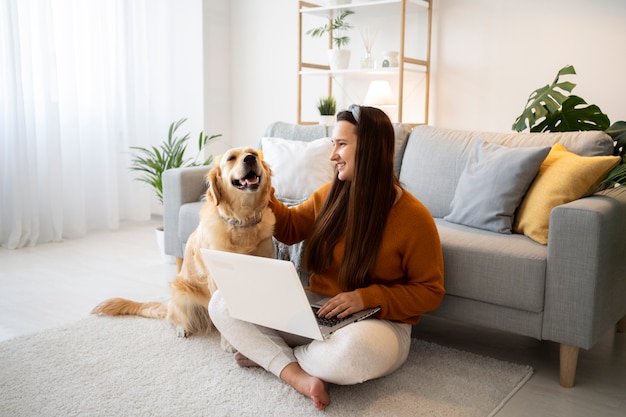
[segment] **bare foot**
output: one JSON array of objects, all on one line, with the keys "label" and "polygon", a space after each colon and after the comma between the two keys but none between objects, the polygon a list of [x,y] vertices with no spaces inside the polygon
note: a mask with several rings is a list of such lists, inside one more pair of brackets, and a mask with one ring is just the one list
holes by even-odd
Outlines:
[{"label": "bare foot", "polygon": [[329,405],[330,399],[327,390],[327,384],[322,380],[316,377],[311,376],[303,370],[297,362],[292,362],[284,368],[279,377],[296,389],[301,394],[311,399],[315,408],[323,410]]},{"label": "bare foot", "polygon": [[233,356],[237,364],[241,367],[259,367],[259,365],[245,356],[239,352],[236,352]]}]

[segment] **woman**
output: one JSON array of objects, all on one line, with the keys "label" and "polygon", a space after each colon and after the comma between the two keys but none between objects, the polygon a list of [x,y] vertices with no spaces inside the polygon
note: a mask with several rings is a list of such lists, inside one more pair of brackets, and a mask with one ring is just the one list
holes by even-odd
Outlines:
[{"label": "woman", "polygon": [[272,196],[271,206],[276,216],[275,237],[288,245],[307,239],[303,256],[304,265],[311,273],[309,289],[332,297],[318,312],[320,316],[341,318],[366,308],[380,306],[381,310],[376,317],[346,326],[324,341],[314,341],[234,319],[229,315],[219,291],[212,298],[209,308],[213,323],[236,349],[235,359],[240,366],[260,366],[278,376],[311,400],[316,408],[324,410],[330,401],[326,383],[354,384],[389,374],[399,368],[406,360],[410,347],[411,326],[417,323],[421,315],[438,307],[444,295],[442,252],[437,230],[431,215],[417,199],[401,187],[393,171],[394,147],[394,130],[389,118],[380,109],[354,105],[338,114],[332,138],[334,147],[329,159],[336,165],[337,177],[314,193],[302,204],[289,208]]}]

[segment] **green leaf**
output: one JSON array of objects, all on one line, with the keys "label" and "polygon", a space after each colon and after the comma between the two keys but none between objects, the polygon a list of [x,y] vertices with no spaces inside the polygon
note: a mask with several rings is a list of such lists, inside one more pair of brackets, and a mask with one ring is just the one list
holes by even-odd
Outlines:
[{"label": "green leaf", "polygon": [[615,183],[622,184],[626,184],[626,164],[623,158],[621,163],[614,168],[601,183],[603,185],[609,185]]},{"label": "green leaf", "polygon": [[564,75],[575,75],[576,73],[574,67],[571,65],[567,65],[559,70],[559,71],[556,78],[555,77],[555,82],[558,81],[559,76]]},{"label": "green leaf", "polygon": [[517,117],[512,127],[516,131],[520,132],[527,128],[533,131],[534,126],[542,121],[542,119],[557,111],[568,98],[563,92],[571,93],[576,84],[569,82],[559,82],[560,76],[565,75],[576,74],[573,66],[567,66],[560,69],[552,84],[540,88],[532,92],[529,97],[525,108],[521,115]]},{"label": "green leaf", "polygon": [[335,115],[336,111],[336,107],[337,105],[336,100],[333,96],[324,97],[320,98],[317,107],[320,115]]},{"label": "green leaf", "polygon": [[618,155],[625,159],[626,155],[626,121],[617,121],[604,131],[611,136],[615,142],[614,149],[614,155]]},{"label": "green leaf", "polygon": [[610,123],[608,116],[602,112],[598,106],[594,105],[589,105],[580,97],[571,94],[562,104],[562,109],[549,113],[543,121],[532,128],[530,132],[544,132],[548,131],[553,132],[585,131],[594,130],[604,130],[608,128]]},{"label": "green leaf", "polygon": [[327,23],[322,26],[308,30],[305,34],[315,37],[321,37],[327,33],[332,33],[333,37],[333,42],[339,50],[343,46],[347,46],[350,42],[350,37],[346,35],[338,36],[337,32],[342,32],[354,28],[350,23],[346,21],[347,17],[355,13],[354,11],[347,9],[342,9],[339,15],[336,16]]}]

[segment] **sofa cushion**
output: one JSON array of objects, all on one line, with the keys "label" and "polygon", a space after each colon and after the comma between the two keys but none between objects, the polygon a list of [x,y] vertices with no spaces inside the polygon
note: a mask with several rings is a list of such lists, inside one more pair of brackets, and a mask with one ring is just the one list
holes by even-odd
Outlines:
[{"label": "sofa cushion", "polygon": [[411,125],[399,123],[393,123],[395,140],[394,143],[394,172],[398,177],[400,173],[403,156],[406,146],[407,141],[412,129]]},{"label": "sofa cushion", "polygon": [[263,137],[273,137],[286,138],[291,140],[308,141],[312,141],[321,138],[330,136],[330,128],[323,124],[313,125],[302,125],[286,122],[278,121],[270,124],[266,127]]},{"label": "sofa cushion", "polygon": [[506,235],[448,222],[442,219],[435,219],[443,249],[446,294],[527,311],[543,312],[545,280],[547,263],[547,248],[521,235]]},{"label": "sofa cushion", "polygon": [[522,233],[540,243],[547,244],[548,238],[550,212],[555,207],[578,199],[595,191],[598,185],[606,176],[620,161],[620,156],[605,156],[585,157],[569,152],[560,144],[556,144],[543,163],[536,178],[521,203],[517,213],[514,225],[514,232]]},{"label": "sofa cushion", "polygon": [[275,193],[278,198],[298,201],[308,198],[313,192],[332,179],[334,175],[334,165],[329,158],[334,147],[330,138],[323,138],[311,141],[301,141],[272,137],[262,137],[261,142],[265,161],[270,165],[272,172],[272,184],[275,189]]},{"label": "sofa cushion", "polygon": [[[285,138],[289,140],[307,141],[307,142],[332,135],[333,126],[317,125],[301,125],[284,122],[272,122],[265,130],[264,137],[272,137]],[[399,176],[404,152],[407,141],[412,129],[411,124],[393,123],[395,139],[394,168],[394,172]],[[258,144],[262,149],[262,143]]]},{"label": "sofa cushion", "polygon": [[550,147],[507,147],[475,139],[465,167],[461,174],[451,205],[451,212],[443,218],[448,221],[500,233],[511,234],[514,214],[543,161],[550,151]]},{"label": "sofa cushion", "polygon": [[527,147],[550,146],[560,142],[568,149],[577,154],[586,156],[605,155],[613,155],[613,141],[610,136],[601,131],[546,133],[501,133],[454,130],[423,125],[415,127],[410,134],[403,157],[400,179],[401,183],[426,206],[434,217],[443,217],[450,213],[450,204],[454,196],[459,178],[465,166],[473,140],[480,139],[488,142],[511,147]]}]

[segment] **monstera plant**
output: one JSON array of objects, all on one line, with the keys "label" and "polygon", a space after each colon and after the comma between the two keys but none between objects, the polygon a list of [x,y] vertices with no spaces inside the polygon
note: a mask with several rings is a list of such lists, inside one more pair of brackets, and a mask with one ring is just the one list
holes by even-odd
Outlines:
[{"label": "monstera plant", "polygon": [[589,104],[579,96],[570,94],[576,85],[572,82],[559,80],[563,76],[576,74],[574,67],[569,65],[559,70],[553,82],[532,92],[527,101],[524,111],[517,118],[512,126],[513,130],[520,132],[528,128],[530,132],[555,132],[600,130],[604,131],[614,139],[614,154],[623,158],[620,164],[610,172],[604,182],[606,184],[615,183],[626,184],[626,122],[620,121],[611,124],[607,115],[603,113],[597,105]]}]

